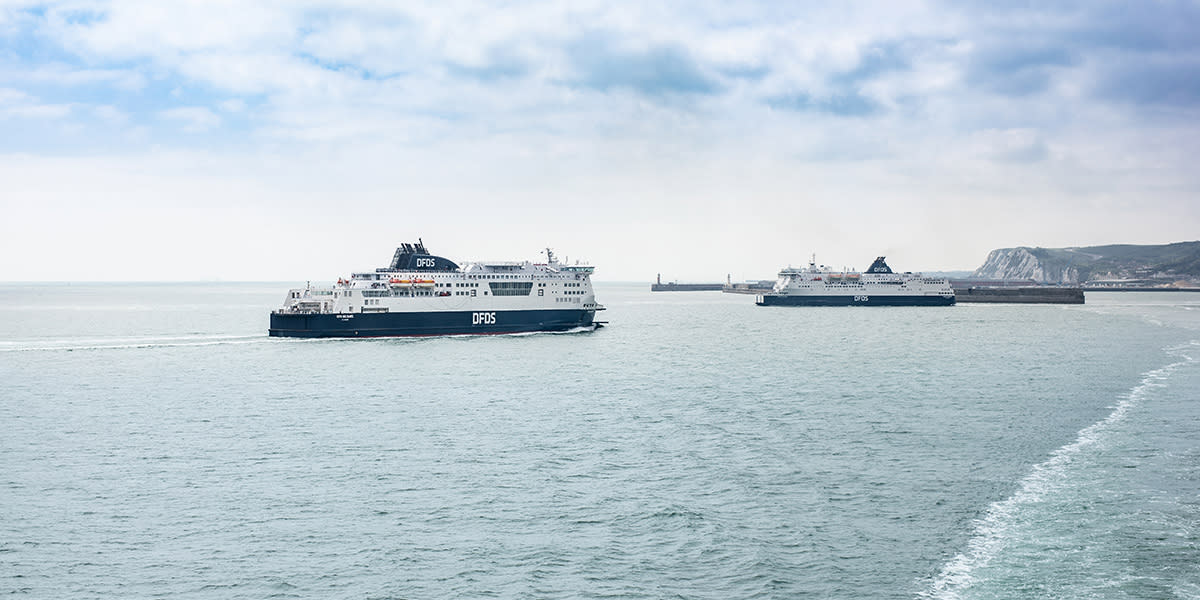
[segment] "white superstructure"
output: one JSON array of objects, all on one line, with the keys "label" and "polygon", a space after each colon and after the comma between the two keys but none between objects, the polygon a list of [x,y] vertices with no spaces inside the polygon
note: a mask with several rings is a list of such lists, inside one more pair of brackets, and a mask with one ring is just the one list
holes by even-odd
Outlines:
[{"label": "white superstructure", "polygon": [[[289,290],[282,308],[272,313],[271,334],[310,337],[343,336],[436,335],[450,333],[499,333],[556,330],[592,325],[595,312],[605,309],[597,303],[590,277],[595,267],[582,264],[562,264],[548,248],[545,262],[486,261],[458,264],[441,257],[428,254],[421,242],[400,246],[390,266],[367,272],[356,272],[330,286],[311,286]],[[302,322],[293,317],[310,317]]]},{"label": "white superstructure", "polygon": [[395,271],[357,272],[331,286],[312,286],[290,290],[283,309],[331,313],[433,311],[553,309],[568,308],[604,310],[596,301],[590,277],[595,267],[587,265],[565,265],[558,262],[550,251],[548,262],[465,262],[458,272]]},{"label": "white superstructure", "polygon": [[836,269],[823,265],[816,265],[815,256],[806,268],[786,268],[780,271],[772,292],[758,296],[759,305],[949,305],[954,303],[954,293],[946,277],[926,277],[919,273],[895,273],[887,265],[883,257],[878,257],[866,272],[860,273],[851,269]]}]

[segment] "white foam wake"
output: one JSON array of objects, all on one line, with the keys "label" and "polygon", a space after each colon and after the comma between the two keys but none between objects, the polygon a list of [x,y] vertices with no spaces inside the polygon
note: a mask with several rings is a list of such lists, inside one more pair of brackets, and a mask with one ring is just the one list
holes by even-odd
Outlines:
[{"label": "white foam wake", "polygon": [[[429,336],[435,338],[474,339],[493,337],[523,337],[553,335],[567,335],[591,332],[596,331],[599,327],[595,325],[587,325],[559,331],[533,331],[495,334],[491,333],[475,333],[457,334],[437,336]],[[401,337],[396,339],[410,339]]]},{"label": "white foam wake", "polygon": [[946,600],[957,600],[976,583],[976,574],[1001,553],[1009,542],[1009,531],[1018,513],[1025,507],[1036,504],[1060,488],[1070,466],[1077,455],[1098,443],[1112,426],[1124,419],[1152,389],[1164,386],[1164,381],[1176,370],[1195,361],[1190,352],[1200,347],[1200,339],[1183,345],[1166,349],[1169,354],[1179,356],[1183,359],[1145,373],[1140,383],[1129,392],[1106,418],[1080,431],[1075,441],[1056,450],[1047,461],[1033,467],[1032,472],[1023,479],[1017,492],[1009,498],[992,504],[983,518],[976,522],[975,531],[966,551],[958,555],[945,565],[931,587],[918,596]]},{"label": "white foam wake", "polygon": [[8,342],[0,343],[0,352],[28,352],[73,351],[130,349],[201,346],[236,344],[261,343],[269,340],[265,334],[235,336],[227,335],[207,335],[160,337],[118,338],[42,340],[38,341]]}]

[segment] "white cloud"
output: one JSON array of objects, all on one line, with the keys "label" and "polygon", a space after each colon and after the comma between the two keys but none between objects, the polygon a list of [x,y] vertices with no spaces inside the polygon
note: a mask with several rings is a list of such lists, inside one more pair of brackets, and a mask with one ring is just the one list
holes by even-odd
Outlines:
[{"label": "white cloud", "polygon": [[62,119],[70,115],[72,111],[72,106],[67,104],[31,104],[27,105],[18,105],[0,109],[0,115],[11,117],[34,119],[57,120]]},{"label": "white cloud", "polygon": [[179,107],[159,112],[160,118],[181,123],[184,132],[197,133],[207,131],[221,124],[221,118],[210,109],[203,107]]},{"label": "white cloud", "polygon": [[61,120],[71,115],[74,107],[68,103],[45,103],[34,97],[19,90],[0,88],[0,118],[33,119],[55,121]]},{"label": "white cloud", "polygon": [[9,88],[0,88],[0,105],[12,105],[25,102],[31,99],[29,95],[23,91]]},{"label": "white cloud", "polygon": [[130,92],[141,90],[146,84],[145,76],[138,72],[125,69],[108,69],[78,68],[59,63],[49,63],[32,69],[20,71],[10,71],[6,74],[10,81],[20,81],[33,84],[59,86],[63,87],[109,85],[118,90]]},{"label": "white cloud", "polygon": [[235,0],[184,0],[169,2],[150,0],[118,0],[111,2],[81,0],[47,8],[47,32],[61,41],[64,46],[86,55],[114,59],[132,59],[153,56],[164,62],[170,62],[174,56],[215,49],[242,50],[286,44],[294,35],[297,24],[292,18],[295,13],[281,5],[239,2]]},{"label": "white cloud", "polygon": [[129,120],[129,115],[123,111],[111,105],[102,105],[92,107],[92,113],[101,120],[110,123],[120,125],[126,124]]},{"label": "white cloud", "polygon": [[[46,19],[2,20],[46,44],[54,63],[11,56],[0,61],[0,112],[27,129],[26,139],[50,139],[73,124],[62,150],[29,158],[29,163],[51,172],[62,154],[117,140],[125,145],[102,162],[77,161],[122,177],[92,176],[90,186],[120,198],[129,179],[160,199],[180,185],[233,195],[246,207],[265,248],[287,248],[288,237],[276,231],[282,213],[288,229],[320,235],[327,222],[278,207],[298,205],[318,209],[350,203],[401,238],[421,235],[457,258],[520,256],[545,241],[602,261],[603,276],[648,279],[659,269],[674,277],[769,276],[780,264],[803,259],[810,252],[855,263],[887,250],[908,268],[974,268],[991,247],[1029,243],[1073,245],[1118,241],[1168,241],[1200,228],[1200,215],[1188,202],[1200,188],[1190,163],[1200,139],[1187,91],[1156,71],[1152,82],[1175,94],[1170,110],[1144,108],[1143,93],[1095,97],[1097,82],[1115,81],[1105,64],[1138,65],[1138,51],[1109,45],[1101,61],[1068,32],[1075,13],[1029,21],[1003,10],[993,16],[918,2],[817,6],[575,3],[562,5],[355,2],[171,3],[80,0],[49,6]],[[318,268],[342,269],[377,251],[351,240],[336,255],[300,258],[279,276],[307,277],[305,260],[330,260]],[[1043,51],[1006,52],[1031,40]],[[446,226],[445,211],[473,217]],[[1165,67],[1191,60],[1183,49]],[[262,259],[280,265],[293,259],[273,254]],[[23,153],[21,142],[11,142],[0,151]],[[712,239],[736,240],[716,249]]]},{"label": "white cloud", "polygon": [[1040,161],[1048,158],[1049,152],[1046,144],[1039,131],[1031,129],[1014,129],[1000,130],[992,129],[975,133],[973,137],[974,155],[985,159],[998,161],[1019,163]]},{"label": "white cloud", "polygon": [[218,105],[221,110],[228,113],[240,113],[246,110],[246,104],[243,100],[235,98],[221,102]]}]

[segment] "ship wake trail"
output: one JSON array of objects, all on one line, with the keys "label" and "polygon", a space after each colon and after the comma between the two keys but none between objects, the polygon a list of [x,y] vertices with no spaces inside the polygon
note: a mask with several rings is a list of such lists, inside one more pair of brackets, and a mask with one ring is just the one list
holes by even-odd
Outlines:
[{"label": "ship wake trail", "polygon": [[966,551],[956,556],[944,566],[930,588],[920,593],[918,597],[945,600],[961,599],[979,581],[978,574],[1011,545],[1019,542],[1014,531],[1022,513],[1054,496],[1058,492],[1067,487],[1072,465],[1080,455],[1102,443],[1114,425],[1125,419],[1154,389],[1163,387],[1174,372],[1197,362],[1195,355],[1200,354],[1200,340],[1194,340],[1185,344],[1168,348],[1166,352],[1181,359],[1165,366],[1146,372],[1139,383],[1126,394],[1106,418],[1080,431],[1074,441],[1054,451],[1048,460],[1033,467],[1032,471],[1020,482],[1018,491],[1011,497],[992,504],[983,518],[976,521],[975,529]]},{"label": "ship wake trail", "polygon": [[41,340],[31,341],[3,342],[0,346],[0,353],[9,352],[60,352],[137,349],[179,347],[196,347],[220,345],[266,343],[275,341],[263,335],[212,335],[157,337]]},{"label": "ship wake trail", "polygon": [[[417,341],[438,338],[458,340],[473,340],[491,338],[515,338],[547,336],[569,335],[594,332],[601,327],[594,324],[592,325],[575,327],[570,329],[554,331],[534,331],[507,333],[475,333],[433,336],[416,336],[387,338],[388,341]],[[325,338],[337,340],[337,338]]]},{"label": "ship wake trail", "polygon": [[509,334],[506,335],[513,337],[517,337],[541,335],[565,335],[594,332],[601,327],[597,325],[593,324],[592,325],[582,326],[560,331],[528,332]]}]

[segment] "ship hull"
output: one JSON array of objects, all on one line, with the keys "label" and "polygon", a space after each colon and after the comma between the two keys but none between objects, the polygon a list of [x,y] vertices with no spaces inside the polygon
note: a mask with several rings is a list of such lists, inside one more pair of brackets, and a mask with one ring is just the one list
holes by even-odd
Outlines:
[{"label": "ship hull", "polygon": [[927,296],[901,295],[779,295],[765,294],[758,297],[756,304],[760,306],[949,306],[955,304],[955,297],[949,296],[931,295]]},{"label": "ship hull", "polygon": [[547,310],[465,311],[351,313],[299,313],[277,312],[270,315],[269,335],[275,337],[323,338],[328,337],[388,337],[497,334],[564,331],[594,325],[595,310],[565,309]]}]

